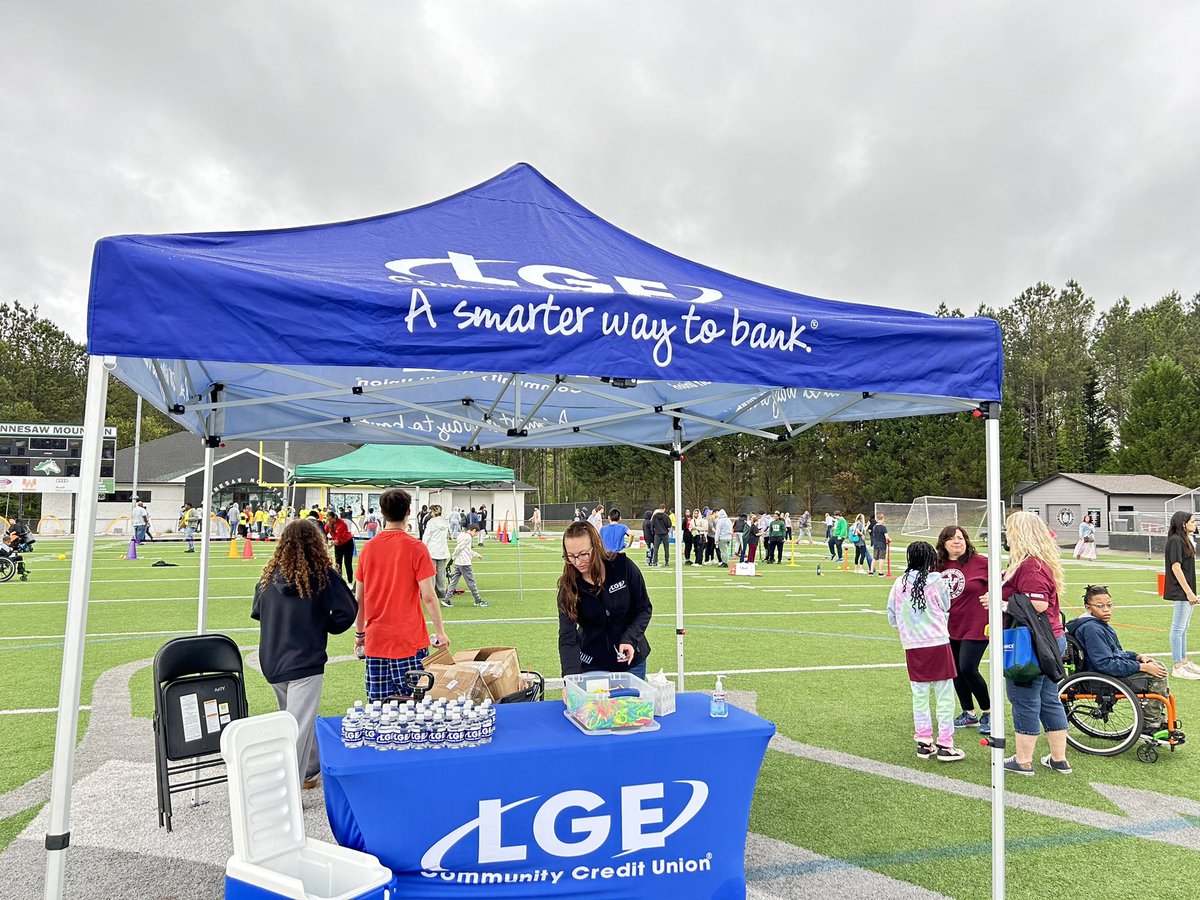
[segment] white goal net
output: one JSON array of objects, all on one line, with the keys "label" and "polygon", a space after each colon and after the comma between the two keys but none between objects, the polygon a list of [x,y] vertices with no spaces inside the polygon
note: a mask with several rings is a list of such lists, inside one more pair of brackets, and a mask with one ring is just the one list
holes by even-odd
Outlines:
[{"label": "white goal net", "polygon": [[[988,530],[987,501],[982,499],[930,496],[915,498],[901,527],[901,534],[910,537],[934,541],[944,527],[953,525],[961,528],[974,543],[987,541]],[[1000,504],[1003,518],[1005,505]]]}]

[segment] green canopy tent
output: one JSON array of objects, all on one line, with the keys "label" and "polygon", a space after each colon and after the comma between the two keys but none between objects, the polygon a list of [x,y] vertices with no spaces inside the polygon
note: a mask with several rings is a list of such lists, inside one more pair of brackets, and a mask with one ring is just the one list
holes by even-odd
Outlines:
[{"label": "green canopy tent", "polygon": [[[289,480],[295,484],[330,486],[334,485],[389,486],[399,485],[430,489],[488,484],[508,481],[512,486],[514,521],[518,516],[515,473],[509,468],[481,463],[431,446],[367,444],[347,454],[327,461],[297,466]],[[520,540],[520,521],[513,522],[513,539],[517,547],[518,579],[519,599],[524,600]]]},{"label": "green canopy tent", "polygon": [[347,454],[327,461],[297,466],[292,479],[298,483],[329,485],[350,485],[436,487],[467,486],[477,484],[515,481],[514,471],[509,468],[485,464],[453,454],[432,446],[367,444]]}]

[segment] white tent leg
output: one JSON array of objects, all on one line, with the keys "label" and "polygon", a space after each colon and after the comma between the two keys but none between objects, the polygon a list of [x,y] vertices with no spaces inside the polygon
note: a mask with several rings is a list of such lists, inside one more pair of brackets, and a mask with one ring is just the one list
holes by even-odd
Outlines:
[{"label": "white tent leg", "polygon": [[675,560],[677,662],[677,689],[681,692],[685,690],[684,681],[685,680],[683,590],[683,549],[682,530],[684,526],[681,485],[682,456],[680,452],[682,441],[681,431],[676,429],[673,440],[674,458],[674,506],[677,523],[675,531],[676,542],[673,555]]},{"label": "white tent leg", "polygon": [[520,528],[521,520],[517,514],[517,493],[515,485],[516,481],[515,476],[512,485],[513,516],[514,524],[514,533],[511,539],[516,543],[518,570],[519,600],[523,602],[524,598],[523,589],[523,579],[521,553]]},{"label": "white tent leg", "polygon": [[58,706],[48,830],[46,838],[47,860],[44,897],[48,900],[61,900],[64,891],[66,856],[70,835],[70,812],[89,593],[94,549],[101,451],[107,400],[108,374],[103,357],[89,356],[84,420],[77,521],[82,524],[75,529],[69,585],[67,614]]},{"label": "white tent leg", "polygon": [[992,841],[992,897],[996,900],[1003,900],[1005,893],[1005,823],[1003,762],[1005,757],[1005,734],[1001,602],[1001,559],[1003,526],[1000,481],[1000,403],[989,403],[985,428],[986,458],[986,492],[988,515],[988,595],[991,600],[988,611],[990,643],[989,652],[989,690],[992,701],[991,730]]},{"label": "white tent leg", "polygon": [[212,511],[213,471],[214,467],[215,449],[206,445],[204,460],[203,494],[202,507],[204,511],[203,519],[204,525],[201,542],[198,602],[198,615],[197,634],[203,634],[207,629],[206,621],[208,598],[209,576],[209,564],[211,553],[210,527]]}]

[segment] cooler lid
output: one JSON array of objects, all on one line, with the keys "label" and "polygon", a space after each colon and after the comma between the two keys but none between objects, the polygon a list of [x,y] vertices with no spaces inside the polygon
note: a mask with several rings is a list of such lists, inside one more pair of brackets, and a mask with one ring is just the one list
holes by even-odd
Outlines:
[{"label": "cooler lid", "polygon": [[221,733],[221,752],[227,766],[234,853],[235,858],[252,863],[262,863],[281,854],[302,848],[306,843],[296,752],[298,724],[290,712],[278,712],[236,720],[227,725]]}]

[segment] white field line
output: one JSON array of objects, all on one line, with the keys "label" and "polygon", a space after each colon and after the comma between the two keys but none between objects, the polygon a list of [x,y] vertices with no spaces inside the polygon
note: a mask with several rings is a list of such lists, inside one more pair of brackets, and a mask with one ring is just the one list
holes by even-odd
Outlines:
[{"label": "white field line", "polygon": [[[58,713],[58,707],[51,708],[40,708],[22,709],[0,710],[0,715],[44,714],[51,713]],[[89,711],[92,709],[91,705],[83,705],[78,708],[82,711]]]},{"label": "white field line", "polygon": [[[818,611],[701,612],[685,614],[685,622],[700,618],[725,617],[780,616],[861,614],[870,610],[851,610],[847,611],[817,610]],[[530,617],[483,619],[446,620],[449,624],[460,625],[523,624],[557,622],[557,617]],[[99,638],[145,636],[192,633],[190,629],[186,630],[176,630],[125,632],[88,632],[87,638]],[[0,636],[0,641],[37,640],[61,640],[66,636],[62,634]],[[676,614],[669,612],[654,614],[653,618],[673,621]],[[257,627],[221,629],[228,632],[258,631]],[[123,601],[93,601],[98,602],[127,602]]]}]

